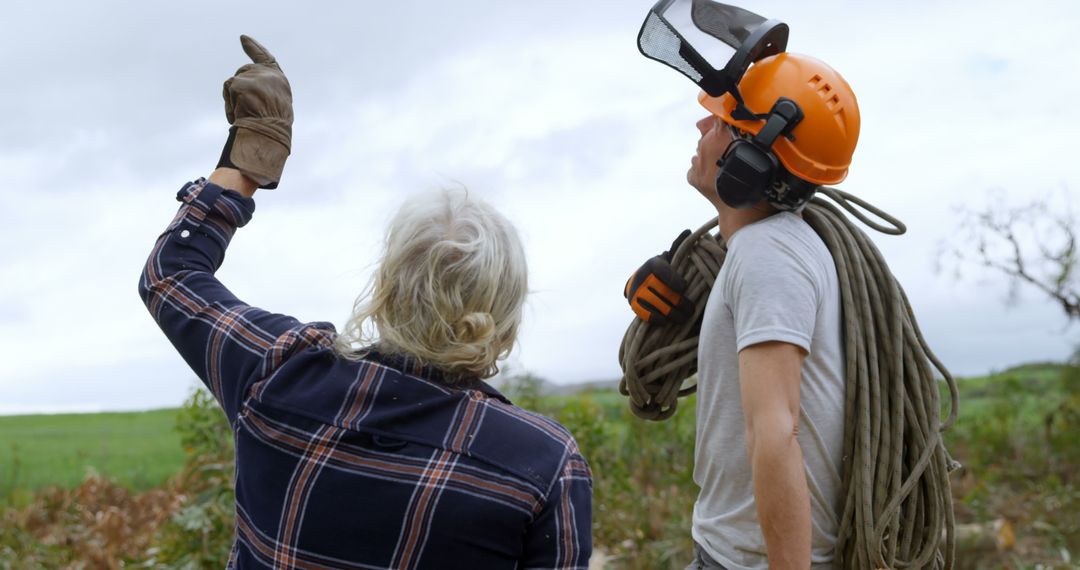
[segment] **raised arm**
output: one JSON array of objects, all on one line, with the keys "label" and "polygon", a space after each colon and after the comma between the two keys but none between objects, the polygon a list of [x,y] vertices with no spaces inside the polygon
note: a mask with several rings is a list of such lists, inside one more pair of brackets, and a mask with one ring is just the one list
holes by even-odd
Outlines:
[{"label": "raised arm", "polygon": [[301,328],[301,324],[291,317],[270,313],[248,305],[236,298],[214,275],[224,259],[225,251],[236,229],[247,223],[254,209],[254,202],[249,198],[204,180],[184,185],[178,195],[182,204],[176,217],[156,242],[140,278],[139,292],[152,316],[181,356],[221,403],[229,420],[233,421],[250,385],[264,377],[279,364],[287,331]]},{"label": "raised arm", "polygon": [[304,330],[333,330],[329,325],[302,325],[296,319],[254,308],[237,299],[214,275],[236,230],[247,223],[255,210],[252,196],[257,186],[274,188],[279,180],[289,149],[292,115],[288,83],[272,56],[260,44],[244,36],[241,44],[253,61],[225,83],[226,114],[232,126],[219,166],[208,180],[185,184],[176,197],[182,203],[175,218],[157,240],[140,277],[139,293],[153,317],[182,357],[221,403],[230,421],[234,420],[250,385],[269,374],[278,365],[286,352],[306,343],[318,342],[325,334],[304,334]]}]

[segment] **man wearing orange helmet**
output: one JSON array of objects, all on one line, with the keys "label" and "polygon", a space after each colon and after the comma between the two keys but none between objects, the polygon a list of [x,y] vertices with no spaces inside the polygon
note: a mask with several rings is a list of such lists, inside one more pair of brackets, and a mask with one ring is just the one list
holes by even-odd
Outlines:
[{"label": "man wearing orange helmet", "polygon": [[[697,427],[694,477],[701,490],[692,513],[695,559],[687,570],[831,567],[842,499],[840,469],[844,430],[844,369],[840,288],[832,254],[799,213],[820,185],[837,183],[845,179],[859,133],[859,113],[854,94],[844,79],[821,60],[785,52],[787,26],[730,6],[696,0],[661,0],[651,13],[638,40],[644,54],[682,71],[704,89],[698,100],[711,113],[696,124],[701,135],[686,180],[715,207],[727,254],[701,315],[697,375]],[[671,282],[662,257],[651,260],[628,281],[625,293],[637,315],[649,322],[681,321],[684,315],[701,313],[687,308],[678,278]],[[687,37],[704,32],[733,45],[737,51],[726,66],[714,64],[688,44]]]},{"label": "man wearing orange helmet", "polygon": [[[768,122],[733,119],[734,96],[700,98],[711,114],[697,123],[701,138],[686,179],[718,210],[720,233],[728,245],[728,254],[704,310],[698,357],[698,427],[695,477],[703,490],[695,506],[693,531],[700,550],[730,569],[763,567],[767,558],[772,568],[805,568],[813,563],[830,564],[837,532],[844,411],[844,364],[841,340],[840,290],[833,259],[823,242],[798,214],[818,185],[843,180],[858,132],[858,112],[851,88],[823,63],[804,56],[784,53],[759,61],[750,68],[739,87],[752,110],[772,107],[782,96],[796,103],[805,118],[768,147],[758,139]],[[748,144],[751,167],[756,153],[778,163],[768,185],[755,188],[733,167]]]}]

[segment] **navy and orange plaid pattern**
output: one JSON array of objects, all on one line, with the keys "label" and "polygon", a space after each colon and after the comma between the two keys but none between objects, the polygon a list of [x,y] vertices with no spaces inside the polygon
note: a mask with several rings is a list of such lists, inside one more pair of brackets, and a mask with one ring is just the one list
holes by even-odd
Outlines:
[{"label": "navy and orange plaid pattern", "polygon": [[507,568],[586,569],[591,552],[591,474],[571,435],[555,421],[519,408],[481,380],[466,389],[448,389],[439,371],[405,356],[381,354],[375,349],[359,362],[339,358],[331,349],[336,330],[330,323],[305,323],[244,304],[214,277],[234,232],[251,220],[254,201],[200,179],[179,190],[180,211],[155,244],[140,280],[140,295],[169,340],[220,402],[234,431],[236,452],[236,540],[229,566],[238,568],[487,569]]}]

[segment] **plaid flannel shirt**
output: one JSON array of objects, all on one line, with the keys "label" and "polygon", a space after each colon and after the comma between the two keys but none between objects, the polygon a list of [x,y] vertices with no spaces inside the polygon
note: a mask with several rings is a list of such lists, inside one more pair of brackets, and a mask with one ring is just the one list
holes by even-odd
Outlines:
[{"label": "plaid flannel shirt", "polygon": [[248,223],[255,208],[252,200],[201,179],[185,185],[177,195],[182,204],[174,220],[156,242],[140,279],[140,295],[169,340],[219,401],[233,429],[236,453],[236,538],[229,566],[243,568],[453,568],[472,569],[523,568],[586,569],[591,551],[591,474],[571,435],[555,421],[518,408],[483,381],[468,389],[451,390],[440,383],[440,372],[408,358],[371,354],[360,362],[339,358],[330,350],[336,332],[330,323],[305,323],[244,304],[213,276],[236,229]]}]

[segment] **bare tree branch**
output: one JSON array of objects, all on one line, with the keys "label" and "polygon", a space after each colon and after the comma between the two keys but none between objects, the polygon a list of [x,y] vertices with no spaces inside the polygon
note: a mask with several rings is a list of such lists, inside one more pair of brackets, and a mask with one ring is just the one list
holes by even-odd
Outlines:
[{"label": "bare tree branch", "polygon": [[1061,204],[1051,204],[1053,196],[1019,207],[1004,207],[1001,200],[978,211],[962,207],[957,209],[960,220],[959,230],[952,239],[939,247],[938,265],[943,268],[946,255],[956,265],[973,264],[1009,278],[1011,295],[1014,300],[1020,284],[1027,284],[1046,295],[1059,304],[1070,321],[1080,320],[1080,278],[1077,268],[1080,263],[1080,253],[1077,249],[1078,224],[1066,194],[1059,200]]}]

